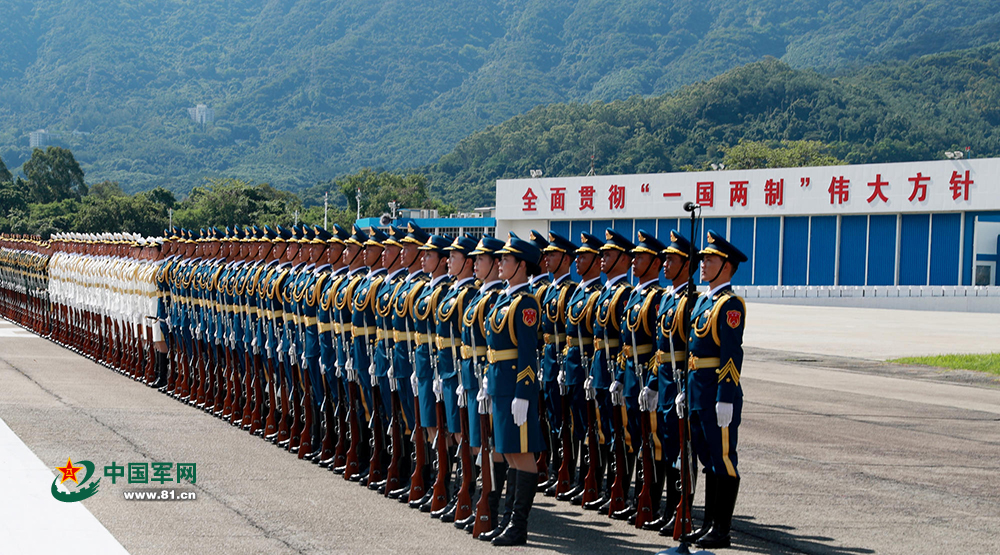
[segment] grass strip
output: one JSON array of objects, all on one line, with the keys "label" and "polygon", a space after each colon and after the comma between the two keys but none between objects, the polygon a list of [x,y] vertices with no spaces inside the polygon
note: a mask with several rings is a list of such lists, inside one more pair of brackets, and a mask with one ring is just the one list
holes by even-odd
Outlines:
[{"label": "grass strip", "polygon": [[1000,353],[990,353],[986,354],[952,354],[916,357],[907,357],[889,360],[889,362],[904,364],[922,365],[953,369],[962,369],[1000,375]]}]

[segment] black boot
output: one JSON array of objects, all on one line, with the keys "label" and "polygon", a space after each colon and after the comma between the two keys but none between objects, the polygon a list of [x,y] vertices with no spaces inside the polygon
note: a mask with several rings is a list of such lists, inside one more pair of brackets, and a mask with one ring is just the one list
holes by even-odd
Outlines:
[{"label": "black boot", "polygon": [[164,387],[167,382],[167,353],[156,352],[156,380],[149,386],[158,389]]},{"label": "black boot", "polygon": [[716,476],[715,508],[714,523],[711,530],[694,543],[699,547],[710,549],[725,548],[731,545],[730,533],[732,517],[739,489],[740,477]]},{"label": "black boot", "polygon": [[654,501],[653,505],[654,509],[659,506],[662,489],[665,483],[667,491],[667,496],[665,505],[660,517],[643,525],[643,529],[661,531],[669,525],[671,532],[672,530],[676,508],[679,501],[680,493],[677,487],[680,477],[679,471],[666,464],[660,465],[661,461],[657,461],[657,465],[658,472],[663,472],[657,475],[658,481],[653,497]]},{"label": "black boot", "polygon": [[703,524],[699,529],[695,530],[690,534],[684,536],[680,539],[687,543],[694,543],[700,539],[710,531],[713,526],[716,504],[716,500],[717,480],[715,475],[711,473],[705,473],[705,504]]},{"label": "black boot", "polygon": [[527,524],[535,493],[535,486],[537,482],[537,473],[520,471],[515,471],[515,493],[513,503],[513,512],[509,524],[501,535],[492,540],[493,546],[505,546],[524,545],[527,541]]},{"label": "black boot", "polygon": [[[491,531],[480,535],[479,539],[485,541],[490,541],[501,535],[510,523],[512,515],[516,490],[516,470],[510,467],[505,463],[494,463],[495,471],[500,478],[499,467],[503,464],[507,489],[505,495],[503,512],[499,522],[495,522]],[[497,490],[491,493],[490,502],[491,516],[496,519],[499,502],[500,490],[502,486],[502,480],[498,485]],[[494,494],[497,502],[494,506]]]}]

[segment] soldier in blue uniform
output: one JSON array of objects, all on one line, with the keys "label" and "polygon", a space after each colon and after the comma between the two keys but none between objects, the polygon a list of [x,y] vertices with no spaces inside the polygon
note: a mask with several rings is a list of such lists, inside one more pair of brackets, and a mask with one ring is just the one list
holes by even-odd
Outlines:
[{"label": "soldier in blue uniform", "polygon": [[[439,351],[435,345],[437,307],[450,288],[451,277],[448,273],[446,250],[452,242],[448,237],[432,234],[420,248],[421,254],[421,270],[431,279],[418,290],[414,287],[411,313],[415,320],[415,329],[413,357],[414,361],[413,375],[415,379],[421,427],[425,430],[425,439],[430,447],[431,458],[436,460],[435,466],[447,467],[445,489],[450,487],[451,455],[444,460],[437,460],[438,451],[434,447],[438,433],[444,434],[445,444],[449,444],[446,422],[438,422],[438,404],[443,402],[443,384],[438,372],[440,361]],[[433,497],[429,479],[427,482],[428,500],[419,507],[422,512],[431,512]],[[428,472],[432,469],[428,463]]]},{"label": "soldier in blue uniform", "polygon": [[693,309],[689,342],[689,358],[688,401],[690,405],[690,423],[693,447],[706,472],[706,494],[705,519],[702,527],[687,538],[703,549],[729,547],[731,522],[740,482],[738,470],[737,445],[743,398],[740,380],[743,358],[742,343],[746,312],[744,300],[733,293],[730,281],[740,263],[747,261],[746,255],[711,229],[707,234],[707,246],[701,250],[701,279],[709,283],[709,291],[700,295]]},{"label": "soldier in blue uniform", "polygon": [[384,277],[384,270],[381,266],[382,241],[386,234],[374,229],[375,240],[355,224],[351,237],[346,242],[345,256],[355,264],[350,282],[337,292],[336,307],[344,314],[350,313],[351,333],[351,365],[348,372],[354,374],[355,382],[352,388],[359,391],[357,402],[362,410],[355,405],[356,417],[360,422],[358,428],[363,439],[360,443],[361,451],[357,457],[357,469],[345,466],[344,479],[355,481],[363,481],[367,478],[369,457],[367,456],[370,436],[368,424],[374,416],[375,408],[372,390],[371,364],[376,330],[373,299]]},{"label": "soldier in blue uniform", "polygon": [[[355,288],[352,303],[353,311],[352,320],[353,328],[355,367],[358,372],[368,415],[366,425],[372,432],[381,434],[385,427],[381,408],[383,404],[381,385],[389,386],[384,376],[379,376],[379,365],[387,367],[384,347],[380,344],[384,336],[384,329],[379,326],[376,303],[381,288],[387,274],[384,262],[385,258],[384,253],[389,236],[375,227],[364,242],[364,259],[369,271]],[[367,486],[368,474],[372,469],[368,467],[349,477]],[[385,461],[377,460],[377,474],[381,476]],[[361,230],[355,229],[355,237]],[[367,460],[365,466],[370,467]]]},{"label": "soldier in blue uniform", "polygon": [[538,405],[539,391],[537,360],[537,348],[540,308],[528,284],[529,277],[538,273],[541,253],[534,244],[512,236],[500,252],[499,277],[506,280],[508,284],[487,317],[488,368],[485,380],[486,392],[492,405],[495,451],[504,456],[509,468],[507,475],[508,501],[504,517],[508,524],[498,526],[502,531],[491,540],[497,546],[521,545],[527,542],[527,523],[537,486],[537,470],[535,454],[544,449],[544,440],[541,434]]},{"label": "soldier in blue uniform", "polygon": [[[656,348],[656,371],[649,378],[644,389],[640,394],[650,411],[655,406],[657,417],[657,430],[660,446],[659,461],[664,461],[666,466],[665,479],[667,490],[665,509],[660,518],[643,525],[644,529],[660,531],[661,535],[672,537],[675,513],[680,497],[680,492],[676,485],[680,479],[680,472],[674,465],[679,456],[678,417],[675,410],[675,399],[678,390],[674,372],[679,369],[686,357],[688,325],[683,319],[689,270],[690,242],[675,230],[670,231],[670,243],[662,253],[664,258],[663,275],[673,286],[662,294],[657,319]],[[661,495],[662,484],[658,484],[654,499]]]},{"label": "soldier in blue uniform", "polygon": [[570,299],[578,284],[570,278],[570,268],[575,258],[577,246],[569,240],[550,231],[547,246],[541,250],[543,263],[553,277],[551,284],[545,288],[540,300],[542,341],[540,347],[541,395],[547,428],[549,450],[551,455],[548,467],[549,475],[545,481],[539,485],[539,490],[544,491],[556,485],[561,459],[559,437],[562,423],[562,396],[558,379],[563,357],[562,351],[567,343],[566,309]]},{"label": "soldier in blue uniform", "polygon": [[[625,277],[631,265],[631,252],[636,246],[620,234],[609,228],[605,232],[605,242],[601,249],[601,268],[607,279],[594,308],[594,361],[591,371],[592,385],[599,400],[606,390],[610,403],[606,410],[612,414],[612,423],[616,470],[624,464],[626,480],[622,485],[626,497],[635,461],[637,442],[633,442],[633,438],[638,438],[638,420],[630,421],[626,408],[624,394],[624,371],[621,354],[622,346],[622,319],[633,288]],[[612,518],[625,520],[636,512],[635,505],[630,505],[610,514]],[[615,503],[616,499],[609,499],[608,503]]]},{"label": "soldier in blue uniform", "polygon": [[[461,373],[461,318],[467,304],[478,292],[477,283],[473,274],[473,261],[469,254],[476,248],[477,241],[469,235],[462,235],[443,249],[447,261],[448,275],[452,278],[447,288],[438,300],[434,316],[435,324],[435,346],[437,357],[437,372],[441,385],[441,396],[444,404],[447,430],[452,435],[454,444],[458,445],[469,438],[462,438],[462,413],[466,418],[466,428],[468,424],[467,403]],[[445,522],[454,522],[457,509],[458,494],[457,487],[454,496],[442,513],[435,516]],[[463,481],[468,479],[474,489],[475,479],[474,463],[472,468],[462,467]],[[446,425],[438,421],[438,427]]]},{"label": "soldier in blue uniform", "polygon": [[643,514],[635,514],[629,517],[629,522],[644,525],[659,518],[658,511],[665,473],[665,463],[657,431],[655,396],[648,388],[644,389],[656,366],[655,345],[659,306],[663,289],[659,285],[659,276],[666,246],[646,230],[638,230],[637,235],[639,242],[632,251],[632,270],[637,283],[625,308],[622,330],[623,345],[622,349],[624,397],[630,421],[639,421],[639,435],[633,435],[633,442],[638,441],[644,454],[643,459],[650,455],[651,465],[644,465],[642,469],[642,485],[637,478],[633,502],[638,506],[639,491],[651,483],[652,489],[647,489],[651,499],[650,507],[643,507]]},{"label": "soldier in blue uniform", "polygon": [[325,388],[325,402],[323,408],[324,434],[321,453],[318,459],[314,459],[322,468],[329,468],[334,462],[334,454],[332,450],[336,442],[346,437],[346,430],[341,430],[346,412],[346,388],[344,366],[346,359],[342,357],[344,353],[342,324],[335,332],[334,324],[340,320],[335,307],[335,293],[343,281],[347,279],[348,265],[343,255],[346,245],[345,241],[351,236],[340,225],[334,224],[333,232],[328,232],[317,226],[317,237],[325,240],[328,245],[323,263],[317,268],[317,272],[329,272],[328,277],[317,288],[318,301],[317,312],[317,338],[319,349],[320,367],[323,375]]},{"label": "soldier in blue uniform", "polygon": [[[504,245],[503,241],[484,235],[469,255],[474,257],[473,270],[476,278],[481,284],[478,294],[469,301],[462,316],[462,382],[464,391],[460,390],[457,395],[464,395],[468,404],[469,426],[469,443],[474,453],[479,453],[482,445],[482,432],[480,424],[480,412],[486,415],[485,407],[480,407],[479,399],[485,367],[487,363],[486,318],[501,293],[504,283],[499,279],[498,252]],[[499,484],[488,496],[491,515],[495,521],[503,481],[506,477],[507,469],[501,456],[499,460],[494,459],[493,481]],[[472,533],[475,521],[474,513],[468,519],[455,521],[455,526]],[[484,460],[481,464],[490,464]]]}]

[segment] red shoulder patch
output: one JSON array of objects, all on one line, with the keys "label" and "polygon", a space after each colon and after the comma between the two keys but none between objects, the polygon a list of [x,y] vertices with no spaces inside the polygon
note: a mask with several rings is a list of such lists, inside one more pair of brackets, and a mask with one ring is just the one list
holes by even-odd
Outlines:
[{"label": "red shoulder patch", "polygon": [[538,315],[536,309],[531,308],[527,308],[522,311],[522,315],[523,323],[529,327],[534,326],[537,321],[537,317]]},{"label": "red shoulder patch", "polygon": [[740,324],[742,315],[740,311],[736,310],[731,310],[727,312],[727,321],[728,325],[732,328],[737,328]]}]

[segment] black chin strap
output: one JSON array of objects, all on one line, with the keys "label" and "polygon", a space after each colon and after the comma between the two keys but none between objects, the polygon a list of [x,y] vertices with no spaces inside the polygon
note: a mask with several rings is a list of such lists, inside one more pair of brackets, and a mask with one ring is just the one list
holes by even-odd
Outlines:
[{"label": "black chin strap", "polygon": [[715,281],[719,276],[725,267],[728,262],[727,260],[724,260],[718,271],[715,276],[708,280],[709,284]]}]

